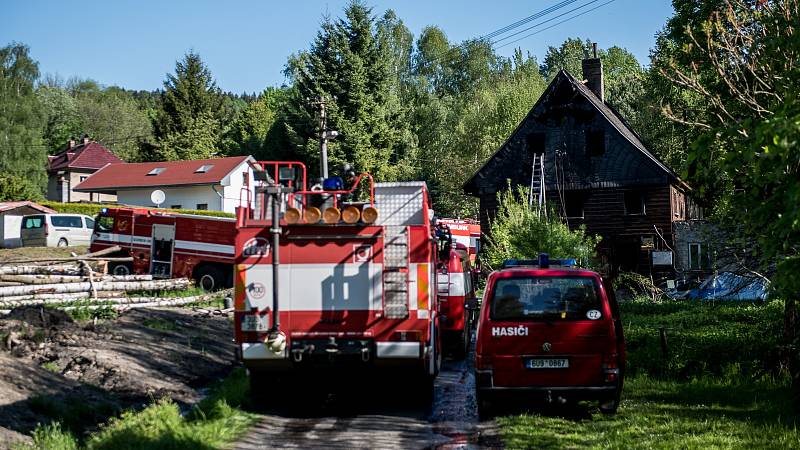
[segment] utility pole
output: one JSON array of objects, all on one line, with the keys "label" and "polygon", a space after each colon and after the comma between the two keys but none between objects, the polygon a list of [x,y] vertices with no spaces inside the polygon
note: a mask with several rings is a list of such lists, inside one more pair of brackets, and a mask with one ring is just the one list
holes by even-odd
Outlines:
[{"label": "utility pole", "polygon": [[327,144],[328,140],[332,139],[338,136],[338,131],[332,130],[327,130],[326,103],[326,99],[324,96],[320,96],[311,104],[319,106],[319,118],[320,140],[320,176],[323,180],[328,177],[328,167]]}]

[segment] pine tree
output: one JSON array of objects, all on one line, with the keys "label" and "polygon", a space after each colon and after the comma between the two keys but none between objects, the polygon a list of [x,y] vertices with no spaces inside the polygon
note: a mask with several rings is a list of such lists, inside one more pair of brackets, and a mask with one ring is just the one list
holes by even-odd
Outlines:
[{"label": "pine tree", "polygon": [[0,49],[0,155],[0,173],[14,175],[39,188],[43,187],[45,179],[46,152],[41,133],[43,124],[39,105],[34,90],[34,83],[39,77],[38,64],[30,58],[28,46],[17,43],[13,43]]},{"label": "pine tree", "polygon": [[209,70],[196,53],[190,52],[180,61],[176,63],[175,74],[168,74],[154,125],[154,131],[159,144],[150,157],[160,159],[187,159],[208,158],[215,154],[221,139],[221,129],[223,110],[223,98]]},{"label": "pine tree", "polygon": [[340,137],[329,145],[329,166],[333,168],[346,162],[354,165],[357,170],[368,171],[381,180],[396,180],[411,174],[410,157],[416,146],[392,81],[397,79],[389,67],[394,58],[388,46],[381,45],[375,21],[369,8],[359,1],[354,1],[345,9],[345,18],[334,21],[326,19],[309,50],[291,58],[287,72],[295,81],[286,124],[286,129],[300,155],[313,167],[318,165],[316,144],[318,133],[315,107],[309,100],[325,97],[329,128],[339,131]]}]

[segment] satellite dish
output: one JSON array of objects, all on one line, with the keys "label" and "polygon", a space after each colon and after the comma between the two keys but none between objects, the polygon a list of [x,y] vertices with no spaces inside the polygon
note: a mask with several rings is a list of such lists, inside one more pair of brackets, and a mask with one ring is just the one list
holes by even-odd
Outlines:
[{"label": "satellite dish", "polygon": [[154,190],[151,194],[150,198],[153,203],[158,207],[165,201],[166,197],[165,193],[161,190]]}]

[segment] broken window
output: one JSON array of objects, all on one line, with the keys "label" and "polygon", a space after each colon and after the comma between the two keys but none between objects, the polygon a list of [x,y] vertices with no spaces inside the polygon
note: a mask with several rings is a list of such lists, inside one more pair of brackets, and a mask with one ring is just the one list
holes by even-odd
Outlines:
[{"label": "broken window", "polygon": [[585,198],[584,194],[577,192],[567,192],[564,199],[565,203],[564,207],[566,216],[569,219],[584,219],[584,208]]},{"label": "broken window", "polygon": [[585,151],[587,156],[602,156],[605,152],[605,134],[603,130],[586,130],[586,147]]},{"label": "broken window", "polygon": [[700,243],[689,243],[689,270],[702,270],[710,268],[710,261],[709,248],[708,244]]},{"label": "broken window", "polygon": [[645,205],[644,196],[641,192],[633,191],[624,191],[624,199],[625,215],[645,215]]},{"label": "broken window", "polygon": [[532,161],[532,155],[545,153],[545,133],[529,133],[526,138],[527,144],[527,148],[529,157]]}]

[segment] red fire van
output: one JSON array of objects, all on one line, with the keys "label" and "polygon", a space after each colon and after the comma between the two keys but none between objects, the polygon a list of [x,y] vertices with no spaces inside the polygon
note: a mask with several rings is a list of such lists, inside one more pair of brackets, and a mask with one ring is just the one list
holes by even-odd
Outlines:
[{"label": "red fire van", "polygon": [[497,404],[529,394],[549,402],[563,403],[570,400],[597,400],[602,413],[613,414],[619,405],[626,360],[625,345],[618,308],[611,287],[595,272],[574,267],[574,260],[550,260],[544,253],[539,260],[522,261],[518,260],[506,261],[503,269],[493,272],[488,278],[478,321],[475,356],[476,384],[479,414],[485,418]]}]

